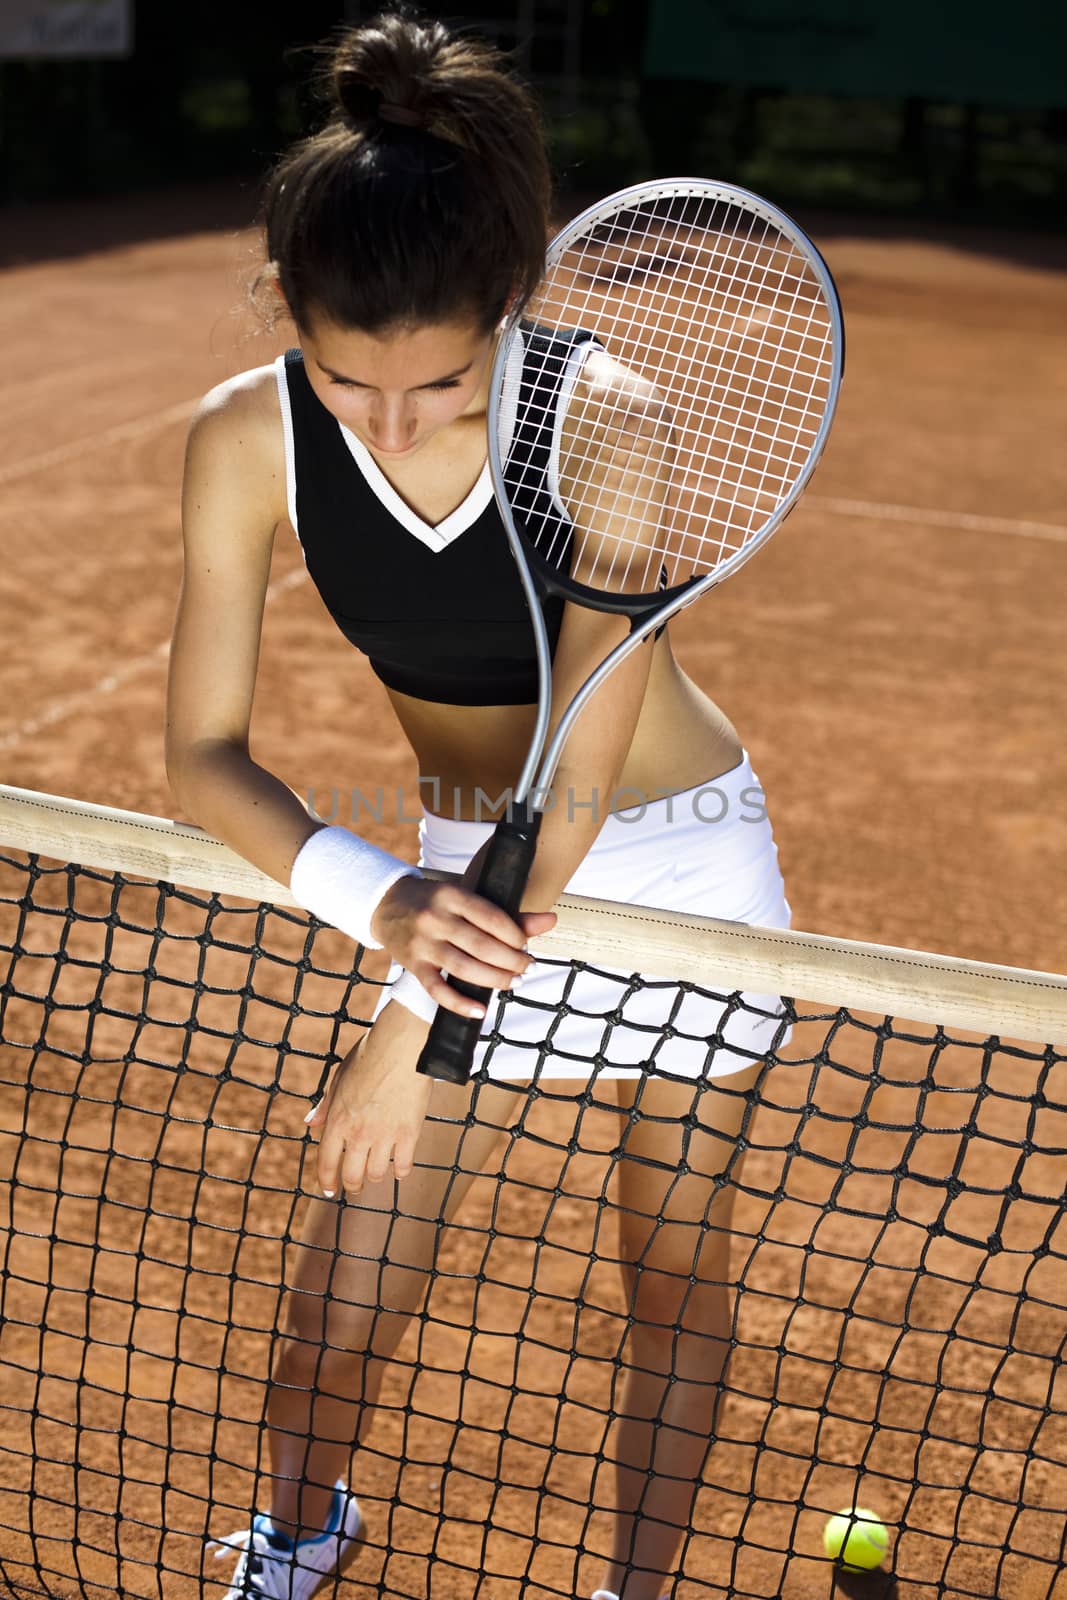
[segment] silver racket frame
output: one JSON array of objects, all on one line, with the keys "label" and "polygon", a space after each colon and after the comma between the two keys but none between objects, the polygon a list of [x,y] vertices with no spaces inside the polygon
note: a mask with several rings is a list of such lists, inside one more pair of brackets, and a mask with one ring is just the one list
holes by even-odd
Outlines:
[{"label": "silver racket frame", "polygon": [[813,243],[794,220],[772,203],[739,186],[695,178],[635,184],[584,210],[551,240],[545,257],[548,269],[594,218],[605,220],[636,203],[655,198],[704,198],[734,205],[776,226],[807,258],[824,292],[832,326],[831,388],[826,410],[796,483],[782,505],[744,546],[704,577],[632,628],[630,634],[608,654],[575,695],[545,751],[552,697],[551,658],[542,605],[509,504],[500,449],[500,402],[506,365],[515,330],[526,308],[514,310],[504,325],[491,372],[488,408],[488,457],[494,491],[526,597],[534,633],[539,679],[538,712],[530,748],[513,796],[517,805],[530,798],[534,810],[544,810],[568,734],[590,699],[610,673],[657,628],[737,570],[771,537],[795,506],[819,460],[834,417],[844,366],[844,332],[839,297],[829,269]]}]

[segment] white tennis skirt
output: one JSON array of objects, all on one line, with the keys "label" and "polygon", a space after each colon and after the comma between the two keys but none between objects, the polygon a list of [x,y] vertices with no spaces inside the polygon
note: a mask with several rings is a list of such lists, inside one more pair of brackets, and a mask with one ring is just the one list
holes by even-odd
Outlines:
[{"label": "white tennis skirt", "polygon": [[[497,996],[489,1007],[475,1059],[475,1072],[495,1080],[574,1079],[663,1075],[688,1079],[721,1077],[749,1066],[788,1038],[780,996],[686,988],[658,977],[541,959],[528,968],[517,992]],[[568,892],[588,897],[780,928],[789,927],[790,914],[763,794],[746,752],[737,768],[696,788],[608,816],[588,853],[566,887]],[[460,874],[493,830],[493,824],[449,819],[428,812],[420,824],[420,865]]]}]

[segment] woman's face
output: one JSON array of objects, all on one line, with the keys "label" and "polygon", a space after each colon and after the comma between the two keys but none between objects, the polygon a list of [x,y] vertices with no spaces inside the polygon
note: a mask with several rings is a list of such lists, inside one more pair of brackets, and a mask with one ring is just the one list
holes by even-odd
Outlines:
[{"label": "woman's face", "polygon": [[433,324],[380,337],[315,319],[300,335],[310,385],[325,407],[376,455],[386,459],[414,455],[435,434],[464,414],[484,411],[494,337],[465,322]]}]

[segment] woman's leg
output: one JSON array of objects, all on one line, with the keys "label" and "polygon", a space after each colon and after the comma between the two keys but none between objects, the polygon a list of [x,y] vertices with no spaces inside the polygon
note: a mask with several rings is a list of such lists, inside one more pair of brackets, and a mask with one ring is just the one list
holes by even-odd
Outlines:
[{"label": "woman's leg", "polygon": [[407,1179],[367,1185],[356,1200],[341,1204],[314,1199],[309,1204],[284,1307],[283,1335],[276,1353],[267,1405],[272,1486],[271,1519],[277,1529],[299,1538],[320,1533],[326,1523],[335,1481],[347,1477],[352,1448],[361,1440],[374,1409],[384,1371],[426,1289],[441,1220],[451,1218],[522,1104],[522,1095],[483,1083],[473,1090],[437,1082],[417,1151],[415,1167]]},{"label": "woman's leg", "polygon": [[628,1308],[635,1319],[626,1351],[615,1436],[616,1510],[612,1558],[602,1586],[626,1600],[658,1600],[687,1526],[713,1433],[731,1327],[729,1273],[731,1213],[738,1168],[736,1145],[760,1066],[699,1086],[658,1079],[618,1080],[620,1108],[638,1112],[624,1133],[617,1172],[621,1254]]}]

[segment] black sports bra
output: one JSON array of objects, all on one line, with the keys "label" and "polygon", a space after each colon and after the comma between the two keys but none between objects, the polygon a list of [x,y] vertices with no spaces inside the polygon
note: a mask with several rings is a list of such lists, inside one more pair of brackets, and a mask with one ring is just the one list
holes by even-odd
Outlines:
[{"label": "black sports bra", "polygon": [[[307,379],[301,350],[292,349],[276,363],[286,439],[289,509],[309,572],[327,608],[346,637],[368,656],[373,671],[390,689],[428,701],[458,705],[530,704],[537,699],[536,655],[527,605],[486,470],[464,504],[434,529],[423,522],[403,502],[360,441],[322,405]],[[559,394],[571,360],[592,336],[579,330],[564,336],[523,324],[524,355],[508,470],[533,487],[528,513],[536,516],[537,501],[549,494],[553,428]],[[544,605],[550,646],[555,653],[564,603],[553,597]]]}]

